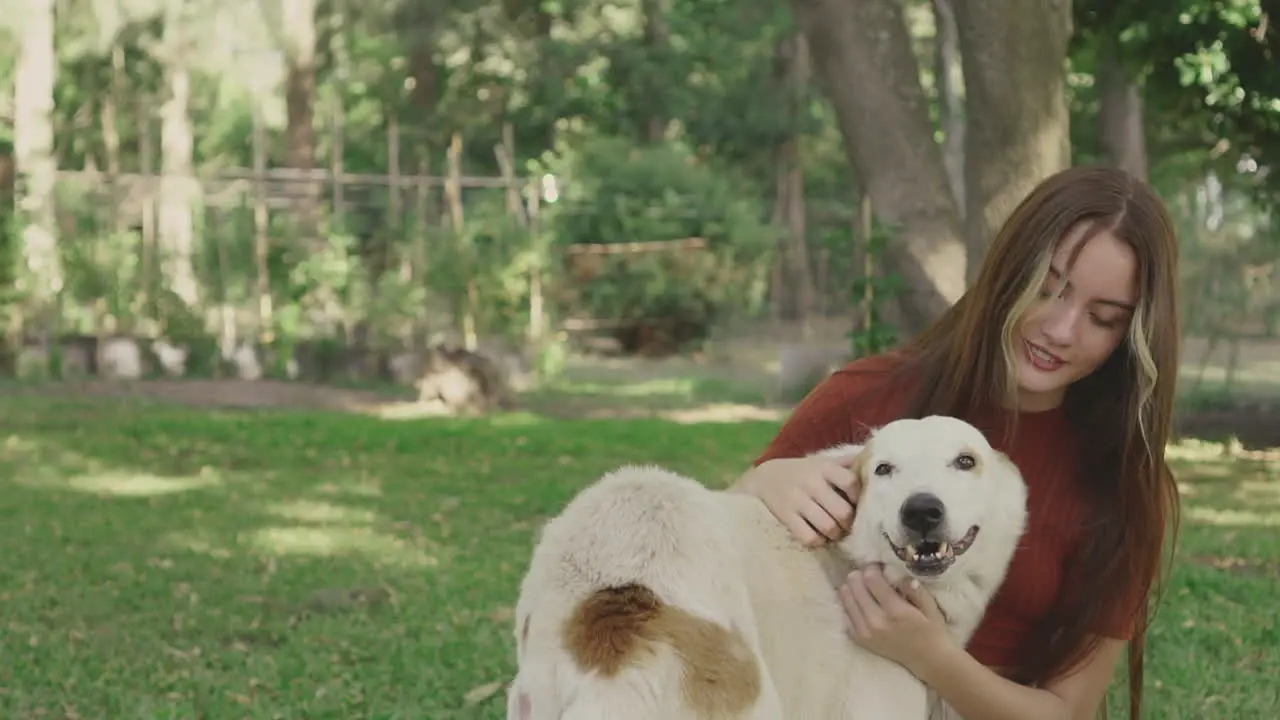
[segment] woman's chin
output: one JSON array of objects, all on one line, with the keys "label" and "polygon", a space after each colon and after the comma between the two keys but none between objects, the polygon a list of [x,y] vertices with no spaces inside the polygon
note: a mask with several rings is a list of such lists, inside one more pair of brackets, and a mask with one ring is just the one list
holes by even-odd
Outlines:
[{"label": "woman's chin", "polygon": [[1017,368],[1020,403],[1025,409],[1034,410],[1048,409],[1057,406],[1061,401],[1069,381],[1064,372],[1046,373],[1024,362],[1019,362]]}]

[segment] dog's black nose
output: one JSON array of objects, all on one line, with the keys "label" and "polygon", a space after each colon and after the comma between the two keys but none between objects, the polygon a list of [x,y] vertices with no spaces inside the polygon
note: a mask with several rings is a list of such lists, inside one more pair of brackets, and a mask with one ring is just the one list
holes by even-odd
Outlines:
[{"label": "dog's black nose", "polygon": [[944,519],[945,508],[942,502],[936,495],[925,493],[917,493],[907,498],[900,510],[901,523],[908,529],[916,532],[923,536],[938,527]]}]

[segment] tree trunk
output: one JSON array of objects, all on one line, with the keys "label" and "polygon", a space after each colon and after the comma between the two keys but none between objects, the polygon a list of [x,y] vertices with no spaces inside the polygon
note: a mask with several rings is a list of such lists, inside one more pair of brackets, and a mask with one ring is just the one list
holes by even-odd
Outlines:
[{"label": "tree trunk", "polygon": [[[316,152],[316,135],[314,127],[314,112],[316,92],[316,0],[285,0],[282,6],[282,25],[288,68],[286,80],[287,148],[287,162],[289,166],[308,174],[314,169]],[[319,238],[318,223],[319,185],[308,180],[302,183],[293,203],[296,232],[304,247],[317,242]]]},{"label": "tree trunk", "polygon": [[964,71],[966,100],[965,233],[968,256],[968,282],[976,276],[990,239],[1018,203],[1042,179],[1070,165],[1069,117],[1066,93],[1066,58],[1072,31],[1071,0],[953,0]]},{"label": "tree trunk", "polygon": [[1144,105],[1141,90],[1122,61],[1114,40],[1103,39],[1104,44],[1098,76],[1100,91],[1099,137],[1103,148],[1112,164],[1144,180],[1148,178],[1148,162],[1145,139],[1144,118]]},{"label": "tree trunk", "polygon": [[891,268],[905,279],[900,301],[904,338],[924,329],[963,294],[965,254],[957,208],[950,191],[940,148],[934,140],[924,92],[919,81],[919,66],[911,48],[900,4],[895,0],[791,0],[797,19],[808,40],[812,59],[836,113],[849,158],[881,219],[897,227],[888,255]]},{"label": "tree trunk", "polygon": [[814,308],[814,282],[807,244],[806,223],[805,188],[801,147],[802,131],[801,122],[807,103],[807,89],[811,73],[808,50],[802,33],[795,33],[779,42],[776,55],[775,74],[780,102],[785,103],[792,132],[789,138],[776,150],[776,206],[774,215],[786,226],[787,234],[783,246],[785,250],[778,259],[783,265],[782,281],[774,300],[781,303],[780,317],[799,320],[807,325],[809,317]]},{"label": "tree trunk", "polygon": [[120,125],[122,99],[124,95],[125,72],[124,61],[124,47],[118,42],[114,42],[111,51],[111,59],[112,65],[111,80],[107,91],[102,99],[101,130],[105,148],[105,165],[112,196],[111,223],[113,232],[119,233],[124,231],[127,227],[126,217],[118,208],[121,198],[118,185],[122,171]]},{"label": "tree trunk", "polygon": [[23,223],[22,250],[30,278],[20,286],[37,308],[50,312],[64,281],[58,250],[54,191],[56,183],[57,167],[54,151],[53,111],[57,62],[54,43],[54,0],[27,0],[20,11],[17,34],[19,49],[15,71],[14,152],[16,168],[21,180],[17,194],[17,207]]},{"label": "tree trunk", "polygon": [[166,3],[162,61],[168,95],[161,108],[161,177],[159,207],[159,243],[161,251],[161,273],[168,288],[190,309],[198,305],[198,285],[193,266],[194,236],[192,208],[196,192],[193,164],[194,142],[189,112],[190,98],[190,75],[188,66],[189,44],[184,0],[170,0]]},{"label": "tree trunk", "polygon": [[964,151],[965,123],[963,101],[963,73],[954,11],[951,0],[933,0],[933,6],[936,30],[935,45],[935,73],[937,80],[938,101],[944,138],[943,153],[949,183],[958,208],[963,212],[965,205],[964,169],[965,161]]},{"label": "tree trunk", "polygon": [[[644,40],[646,47],[650,48],[654,57],[662,57],[668,52],[669,36],[667,17],[668,8],[665,0],[640,0],[644,19]],[[664,114],[665,101],[653,105],[645,124],[644,137],[648,143],[658,143],[663,141],[669,119]],[[646,77],[653,77],[648,73]]]}]

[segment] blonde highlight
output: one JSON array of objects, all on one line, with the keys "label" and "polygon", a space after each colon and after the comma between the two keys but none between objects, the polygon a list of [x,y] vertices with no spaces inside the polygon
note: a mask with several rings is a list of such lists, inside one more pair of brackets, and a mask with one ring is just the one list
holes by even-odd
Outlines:
[{"label": "blonde highlight", "polygon": [[1149,324],[1150,313],[1146,312],[1148,302],[1145,298],[1135,310],[1130,323],[1127,336],[1128,346],[1136,365],[1134,369],[1139,390],[1138,401],[1138,427],[1147,455],[1152,457],[1157,450],[1151,446],[1150,427],[1153,409],[1153,400],[1159,377],[1159,370],[1151,348],[1152,329]]},{"label": "blonde highlight", "polygon": [[1004,388],[1005,402],[1008,407],[1018,407],[1019,392],[1016,365],[1016,357],[1020,325],[1037,301],[1050,269],[1053,254],[1051,245],[1043,251],[1027,283],[1014,301],[1001,326],[1000,338],[1005,371]]}]

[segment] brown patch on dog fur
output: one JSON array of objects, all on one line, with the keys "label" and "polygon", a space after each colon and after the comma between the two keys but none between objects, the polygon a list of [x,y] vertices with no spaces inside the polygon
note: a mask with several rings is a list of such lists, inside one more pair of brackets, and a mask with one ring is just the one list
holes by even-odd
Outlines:
[{"label": "brown patch on dog fur", "polygon": [[599,590],[583,600],[567,622],[564,631],[566,649],[583,671],[594,671],[611,678],[633,660],[647,642],[655,640],[651,626],[663,604],[652,591],[642,585],[630,584]]},{"label": "brown patch on dog fur", "polygon": [[612,677],[656,651],[655,643],[663,643],[674,649],[683,666],[682,687],[686,703],[703,717],[718,717],[740,713],[752,705],[761,692],[761,670],[738,628],[727,629],[715,623],[664,603],[648,588],[638,583],[598,590],[583,601],[565,625],[564,638],[566,648],[583,672],[595,671],[606,677]]}]

